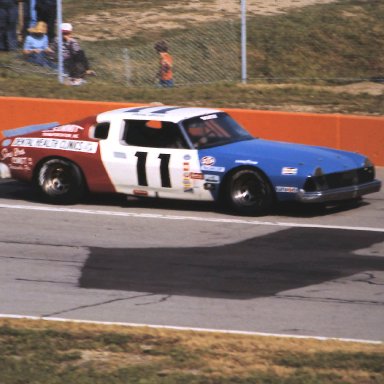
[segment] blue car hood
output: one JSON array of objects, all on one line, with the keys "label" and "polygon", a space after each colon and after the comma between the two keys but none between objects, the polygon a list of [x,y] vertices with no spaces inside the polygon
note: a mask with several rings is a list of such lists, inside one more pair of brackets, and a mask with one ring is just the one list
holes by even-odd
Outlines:
[{"label": "blue car hood", "polygon": [[256,139],[238,142],[213,148],[201,150],[201,154],[215,156],[218,160],[222,159],[227,162],[232,160],[236,162],[249,160],[261,164],[271,164],[294,167],[299,166],[302,168],[313,169],[320,167],[326,172],[335,172],[348,169],[355,169],[363,166],[365,157],[356,153],[343,151],[324,147],[311,146],[307,145]]}]

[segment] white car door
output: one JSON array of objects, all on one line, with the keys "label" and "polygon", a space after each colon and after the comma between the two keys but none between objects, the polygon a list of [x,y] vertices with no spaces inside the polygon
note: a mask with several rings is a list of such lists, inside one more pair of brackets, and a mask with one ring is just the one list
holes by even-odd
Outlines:
[{"label": "white car door", "polygon": [[[100,142],[101,157],[111,180],[117,192],[140,196],[172,198],[191,200],[212,200],[211,193],[204,189],[204,179],[201,169],[197,150],[185,148],[175,148],[138,145],[133,144],[144,144],[138,139],[131,139],[126,134],[122,140],[115,140],[113,146],[108,141]],[[130,120],[127,125],[133,125]]]}]

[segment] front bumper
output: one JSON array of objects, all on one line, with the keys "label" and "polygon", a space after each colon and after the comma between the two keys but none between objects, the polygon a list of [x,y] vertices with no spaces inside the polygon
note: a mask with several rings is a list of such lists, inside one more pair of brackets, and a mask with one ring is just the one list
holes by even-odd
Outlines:
[{"label": "front bumper", "polygon": [[331,189],[319,191],[307,192],[302,189],[299,191],[295,199],[303,203],[317,203],[337,201],[352,199],[357,198],[366,194],[374,193],[379,191],[381,187],[381,181],[378,180],[374,180],[369,182],[357,185]]}]

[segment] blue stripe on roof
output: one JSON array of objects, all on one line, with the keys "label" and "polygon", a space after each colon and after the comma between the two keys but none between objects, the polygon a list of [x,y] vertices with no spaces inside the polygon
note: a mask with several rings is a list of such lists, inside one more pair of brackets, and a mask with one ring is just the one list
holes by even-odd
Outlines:
[{"label": "blue stripe on roof", "polygon": [[[183,107],[167,107],[165,108],[161,108],[149,113],[158,114],[164,114],[170,111],[180,109]],[[126,112],[132,112],[134,113],[149,110],[155,108],[152,106],[147,106],[145,107],[140,107],[126,110]]]},{"label": "blue stripe on roof", "polygon": [[57,126],[60,124],[57,122],[52,122],[50,123],[40,124],[36,125],[32,125],[18,128],[7,130],[2,131],[3,135],[6,137],[10,137],[20,135],[22,135],[34,132],[52,128]]},{"label": "blue stripe on roof", "polygon": [[153,113],[160,114],[164,114],[170,111],[179,109],[182,107],[167,107],[169,108],[164,108],[156,111]]},{"label": "blue stripe on roof", "polygon": [[128,109],[124,112],[139,112],[143,110],[150,108],[148,107],[139,107],[137,108]]}]

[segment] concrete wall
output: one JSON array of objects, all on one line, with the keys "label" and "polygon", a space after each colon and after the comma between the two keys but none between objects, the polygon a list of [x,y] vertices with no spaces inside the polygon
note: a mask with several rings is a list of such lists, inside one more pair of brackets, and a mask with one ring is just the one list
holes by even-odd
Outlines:
[{"label": "concrete wall", "polygon": [[[236,109],[224,109],[255,136],[267,139],[317,145],[326,146],[358,152],[365,154],[377,165],[384,166],[384,117],[354,116],[350,115],[293,113]],[[36,124],[54,122],[65,123],[112,109],[141,105],[136,103],[97,102],[72,100],[42,99],[5,97],[0,97],[0,131]]]}]

